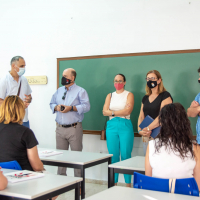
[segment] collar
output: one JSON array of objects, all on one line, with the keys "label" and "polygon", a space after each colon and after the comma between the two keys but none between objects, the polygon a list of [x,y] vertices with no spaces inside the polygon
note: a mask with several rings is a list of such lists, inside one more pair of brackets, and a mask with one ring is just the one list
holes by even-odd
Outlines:
[{"label": "collar", "polygon": [[[70,89],[67,91],[69,91],[77,84],[75,83],[67,89]],[[65,86],[65,88],[66,88],[66,87]]]},{"label": "collar", "polygon": [[[8,71],[8,75],[11,80],[14,81],[15,81],[15,80],[11,74],[10,75],[10,71]],[[19,80],[20,82],[21,78],[19,75]]]}]

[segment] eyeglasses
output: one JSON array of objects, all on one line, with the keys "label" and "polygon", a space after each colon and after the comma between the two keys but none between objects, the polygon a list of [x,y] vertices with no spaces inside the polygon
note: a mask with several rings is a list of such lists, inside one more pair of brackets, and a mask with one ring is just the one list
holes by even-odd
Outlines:
[{"label": "eyeglasses", "polygon": [[114,83],[121,83],[125,82],[121,80],[119,81],[114,81]]},{"label": "eyeglasses", "polygon": [[62,98],[64,101],[66,97],[66,93],[68,92],[64,92],[64,94]]},{"label": "eyeglasses", "polygon": [[152,77],[150,78],[146,78],[145,77],[146,81],[151,81],[149,80],[153,81],[157,79],[158,78]]}]

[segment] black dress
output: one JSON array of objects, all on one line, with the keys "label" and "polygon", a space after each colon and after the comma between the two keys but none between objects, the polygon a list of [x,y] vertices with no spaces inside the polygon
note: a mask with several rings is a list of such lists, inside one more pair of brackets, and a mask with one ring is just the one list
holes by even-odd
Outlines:
[{"label": "black dress", "polygon": [[171,97],[172,101],[173,101],[173,100],[169,92],[165,91],[161,93],[160,93],[153,102],[150,103],[149,100],[149,96],[145,95],[142,100],[143,106],[143,110],[145,118],[148,115],[152,117],[154,120],[157,116],[158,117],[160,111],[160,107],[163,100],[168,99],[166,98]]}]

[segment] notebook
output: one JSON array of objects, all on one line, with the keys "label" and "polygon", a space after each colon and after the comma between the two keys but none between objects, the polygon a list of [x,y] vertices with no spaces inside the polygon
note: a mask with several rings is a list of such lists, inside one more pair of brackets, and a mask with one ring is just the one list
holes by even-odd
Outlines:
[{"label": "notebook", "polygon": [[20,171],[7,173],[4,174],[5,176],[8,180],[8,182],[13,183],[20,182],[28,180],[37,178],[44,177],[44,173],[39,173],[26,170],[21,171],[20,169]]},{"label": "notebook", "polygon": [[[140,125],[138,126],[142,129],[150,125],[154,120],[153,118],[148,115],[147,115]],[[160,126],[152,130],[151,137],[155,138],[160,132],[160,128],[162,128]]]},{"label": "notebook", "polygon": [[39,153],[39,157],[47,157],[60,154],[63,154],[63,152],[61,152],[50,150],[43,150],[45,151],[40,151]]}]

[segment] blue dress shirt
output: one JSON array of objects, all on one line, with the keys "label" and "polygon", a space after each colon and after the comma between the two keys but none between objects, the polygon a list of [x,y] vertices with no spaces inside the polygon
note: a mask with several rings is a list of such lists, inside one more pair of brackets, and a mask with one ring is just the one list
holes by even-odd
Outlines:
[{"label": "blue dress shirt", "polygon": [[[58,88],[58,89],[54,94],[52,97],[50,104],[50,107],[54,115],[55,112],[56,114],[56,121],[58,124],[65,125],[72,124],[78,122],[82,122],[82,121],[84,117],[84,113],[88,112],[90,109],[90,104],[88,95],[85,89],[82,88],[78,86],[74,83],[73,85],[69,87],[69,90],[67,90],[65,86]],[[54,110],[55,106],[60,105],[62,104],[66,106],[76,106],[77,110],[77,112],[75,111],[70,111],[66,113],[62,113]],[[63,99],[64,93],[66,93],[64,101]]]},{"label": "blue dress shirt", "polygon": [[[200,144],[200,117],[199,115],[197,120],[196,127],[196,135],[197,133],[196,139],[198,144]],[[200,93],[195,97],[195,101],[197,101],[200,105]]]}]

